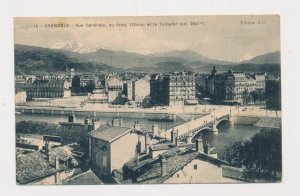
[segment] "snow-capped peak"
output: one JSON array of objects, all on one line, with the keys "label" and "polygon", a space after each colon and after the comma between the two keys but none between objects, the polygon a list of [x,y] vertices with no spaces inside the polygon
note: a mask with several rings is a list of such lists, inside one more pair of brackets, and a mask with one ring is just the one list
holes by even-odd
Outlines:
[{"label": "snow-capped peak", "polygon": [[81,53],[89,53],[94,52],[99,48],[96,46],[88,46],[84,44],[75,42],[71,43],[57,43],[51,47],[54,49],[59,49],[69,51]]}]

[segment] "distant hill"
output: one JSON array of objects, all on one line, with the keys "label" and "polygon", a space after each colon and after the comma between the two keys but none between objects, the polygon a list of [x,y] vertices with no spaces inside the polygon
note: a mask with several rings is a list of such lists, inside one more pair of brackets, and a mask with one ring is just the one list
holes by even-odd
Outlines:
[{"label": "distant hill", "polygon": [[[221,61],[209,58],[199,54],[191,50],[180,50],[162,53],[158,53],[147,55],[122,51],[116,51],[104,49],[97,49],[96,51],[88,52],[90,48],[86,49],[80,45],[76,45],[64,46],[64,50],[60,49],[53,49],[30,46],[20,45],[15,44],[15,72],[18,73],[32,74],[45,73],[64,73],[71,68],[75,68],[76,72],[97,72],[101,71],[114,72],[122,72],[126,71],[135,72],[159,72],[166,73],[176,71],[181,71],[210,72],[213,66],[216,66],[218,71],[225,71],[232,68],[234,71],[257,72],[276,72],[280,70],[280,54],[279,52],[262,55],[240,63]],[[77,50],[77,53],[71,50]]]},{"label": "distant hill", "polygon": [[15,73],[18,74],[23,73],[30,74],[53,73],[64,73],[72,68],[79,72],[84,72],[107,71],[113,71],[118,72],[120,70],[108,65],[101,63],[97,63],[85,61],[83,62],[77,58],[72,57],[67,51],[67,53],[60,50],[49,49],[45,48],[29,46],[21,45],[15,45]]},{"label": "distant hill", "polygon": [[278,50],[277,52],[269,53],[257,56],[251,59],[246,61],[243,61],[240,63],[245,64],[280,64],[281,60],[280,59],[280,53]]}]

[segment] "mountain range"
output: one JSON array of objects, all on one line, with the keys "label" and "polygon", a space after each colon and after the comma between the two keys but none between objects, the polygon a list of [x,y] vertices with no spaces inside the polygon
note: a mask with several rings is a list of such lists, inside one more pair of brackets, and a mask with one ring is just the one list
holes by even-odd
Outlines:
[{"label": "mountain range", "polygon": [[236,71],[259,72],[280,72],[280,52],[269,53],[255,57],[249,60],[240,62],[231,62],[208,58],[191,50],[179,50],[160,53],[156,53],[147,55],[136,53],[121,51],[117,51],[105,49],[86,48],[84,45],[74,44],[65,45],[61,44],[55,45],[54,48],[46,48],[15,44],[15,74],[23,73],[27,74],[46,73],[64,73],[73,67],[78,72],[95,72],[99,71],[114,72],[159,72],[166,73],[176,71],[181,71],[210,72],[214,65],[218,71],[225,71],[229,69]]}]

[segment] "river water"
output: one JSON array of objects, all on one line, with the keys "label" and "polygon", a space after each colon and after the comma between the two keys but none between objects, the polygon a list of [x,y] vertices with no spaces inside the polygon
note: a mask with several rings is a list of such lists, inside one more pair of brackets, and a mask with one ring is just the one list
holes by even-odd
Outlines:
[{"label": "river water", "polygon": [[[250,139],[254,134],[258,132],[261,128],[253,126],[239,125],[230,125],[225,122],[218,125],[219,134],[218,135],[208,132],[203,132],[198,134],[193,138],[201,138],[204,140],[209,142],[210,146],[216,147],[217,151],[224,148],[227,145],[233,141],[238,140]],[[32,114],[17,114],[16,117],[16,122],[33,120],[36,121],[44,121],[50,123],[57,124],[60,122],[67,122],[67,115],[54,115]],[[159,127],[161,129],[168,129],[184,122],[182,119],[177,119],[177,122],[155,122]],[[150,130],[154,122],[147,119],[138,119],[139,123],[141,124],[144,129]],[[123,126],[128,127],[133,127],[134,123],[137,119],[133,118],[123,118]],[[111,123],[112,117],[99,117],[101,123]],[[83,123],[86,116],[76,116],[76,122]]]}]

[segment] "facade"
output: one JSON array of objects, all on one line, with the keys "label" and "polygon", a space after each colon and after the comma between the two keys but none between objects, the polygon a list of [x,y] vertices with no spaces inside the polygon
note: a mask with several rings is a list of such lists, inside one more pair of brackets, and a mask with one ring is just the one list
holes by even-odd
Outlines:
[{"label": "facade", "polygon": [[133,81],[131,80],[127,80],[125,86],[125,95],[127,96],[127,100],[130,102],[134,100],[134,94],[133,89],[134,91],[133,86]]},{"label": "facade", "polygon": [[255,91],[265,91],[265,74],[248,74],[241,72],[233,72],[232,70],[222,73],[218,73],[217,72],[214,66],[211,75],[207,78],[206,85],[207,85],[206,90],[212,97],[217,102],[229,103],[234,104],[243,104],[243,103],[249,94]]},{"label": "facade", "polygon": [[42,80],[35,80],[34,82],[30,83],[26,90],[27,94],[27,99],[32,100],[30,99],[39,98],[60,98],[71,97],[70,84],[68,81],[64,80],[54,80],[44,79]]},{"label": "facade", "polygon": [[176,73],[163,75],[161,80],[161,76],[157,75],[151,78],[151,90],[150,95],[152,100],[150,101],[154,104],[157,104],[173,106],[180,106],[184,105],[197,104],[198,102],[196,99],[196,92],[195,78],[194,74],[190,73],[182,72],[174,72]]},{"label": "facade", "polygon": [[108,92],[104,89],[100,88],[96,88],[93,92],[89,98],[89,102],[100,103],[108,103]]},{"label": "facade", "polygon": [[145,77],[142,77],[133,82],[133,100],[139,103],[143,101],[146,97],[150,95],[150,85],[148,77],[144,76]]},{"label": "facade", "polygon": [[123,127],[117,126],[104,125],[95,130],[90,133],[89,140],[90,152],[91,168],[94,173],[99,177],[108,178],[111,176],[111,172],[115,169],[123,168],[122,167],[126,161],[127,162],[130,159],[135,156],[136,148],[138,141],[138,135],[130,128]]},{"label": "facade", "polygon": [[15,75],[15,84],[26,84],[27,80],[25,75]]},{"label": "facade", "polygon": [[123,89],[123,80],[120,79],[117,75],[111,74],[107,76],[105,80],[105,87],[108,92],[108,102],[111,103],[115,103],[117,104],[121,102]]},{"label": "facade", "polygon": [[22,103],[26,102],[27,98],[27,95],[26,90],[24,90],[20,88],[16,87],[15,90],[15,102],[16,104],[21,103]]},{"label": "facade", "polygon": [[84,75],[80,75],[79,80],[80,80],[79,83],[80,87],[86,87],[88,84],[93,83],[96,87],[99,82],[99,78],[96,75],[92,74],[82,74]]},{"label": "facade", "polygon": [[163,75],[161,74],[154,74],[151,76],[150,83],[150,101],[152,105],[164,105],[164,96],[166,96],[165,91],[163,91]]}]

